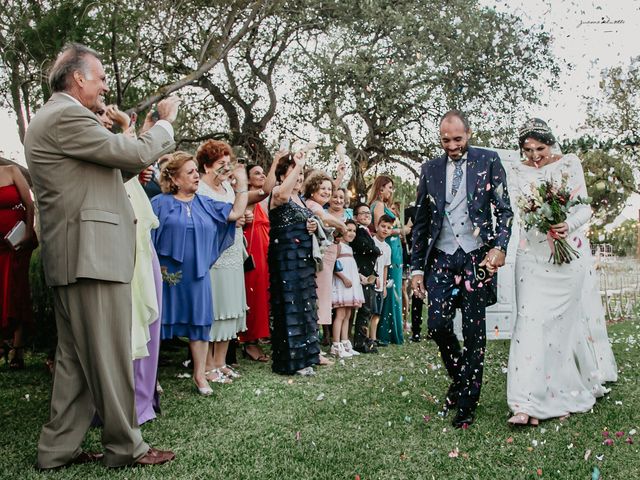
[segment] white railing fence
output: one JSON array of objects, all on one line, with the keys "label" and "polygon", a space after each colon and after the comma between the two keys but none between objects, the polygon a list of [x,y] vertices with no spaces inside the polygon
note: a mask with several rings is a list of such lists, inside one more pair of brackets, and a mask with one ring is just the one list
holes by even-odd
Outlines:
[{"label": "white railing fence", "polygon": [[615,321],[632,318],[637,316],[640,305],[640,263],[637,259],[626,257],[606,256],[599,256],[596,266],[600,273],[600,290],[606,315],[608,321]]}]

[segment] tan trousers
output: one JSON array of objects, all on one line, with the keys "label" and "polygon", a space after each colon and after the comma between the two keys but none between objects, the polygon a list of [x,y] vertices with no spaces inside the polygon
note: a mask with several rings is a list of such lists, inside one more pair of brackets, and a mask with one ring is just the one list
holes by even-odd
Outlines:
[{"label": "tan trousers", "polygon": [[54,288],[54,302],[58,335],[58,342],[55,361],[55,372],[51,402],[50,419],[41,432],[38,448],[38,467],[50,468],[66,464],[81,452],[80,447],[96,411],[103,421],[102,443],[104,447],[104,464],[113,467],[130,464],[145,454],[149,448],[142,438],[136,416],[131,347],[131,285],[90,279],[79,279],[77,283]]}]

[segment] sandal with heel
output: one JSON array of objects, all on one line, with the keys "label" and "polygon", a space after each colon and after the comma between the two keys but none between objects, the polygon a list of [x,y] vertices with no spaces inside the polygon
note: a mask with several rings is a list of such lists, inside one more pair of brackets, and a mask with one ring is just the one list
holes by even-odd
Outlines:
[{"label": "sandal with heel", "polygon": [[[243,358],[248,359],[252,361],[255,361],[265,363],[269,361],[269,357],[266,354],[262,353],[255,356],[248,352],[247,345],[243,345],[242,352]],[[260,347],[256,344],[248,344],[250,345],[254,345],[259,348]]]},{"label": "sandal with heel", "polygon": [[232,379],[227,377],[220,369],[215,368],[205,372],[205,378],[210,382],[225,384],[229,384],[232,383]]}]

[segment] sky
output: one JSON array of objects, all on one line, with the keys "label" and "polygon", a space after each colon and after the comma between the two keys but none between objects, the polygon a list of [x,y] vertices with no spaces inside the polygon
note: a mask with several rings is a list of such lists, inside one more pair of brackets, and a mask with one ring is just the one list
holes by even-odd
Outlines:
[{"label": "sky", "polygon": [[[597,94],[601,70],[618,65],[628,65],[632,57],[640,55],[639,33],[640,29],[640,0],[480,0],[481,4],[514,14],[527,25],[544,25],[545,30],[553,36],[553,51],[563,65],[559,89],[544,89],[541,99],[545,106],[529,108],[525,116],[536,116],[547,120],[559,139],[580,137],[580,128],[586,117],[586,98]],[[24,153],[18,137],[15,120],[7,110],[0,109],[0,151],[2,155],[24,164]],[[635,195],[631,201],[632,207],[624,211],[626,218],[637,218],[640,198]]]},{"label": "sky", "polygon": [[640,28],[640,0],[573,0],[480,0],[483,4],[494,7],[499,11],[510,12],[529,25],[544,25],[545,30],[553,36],[553,52],[563,66],[558,90],[545,89],[541,97],[546,106],[531,109],[527,113],[547,120],[558,137],[580,137],[580,128],[585,119],[586,107],[585,97],[597,96],[602,69],[619,65],[628,65],[631,58],[640,55],[640,43],[637,39]]}]

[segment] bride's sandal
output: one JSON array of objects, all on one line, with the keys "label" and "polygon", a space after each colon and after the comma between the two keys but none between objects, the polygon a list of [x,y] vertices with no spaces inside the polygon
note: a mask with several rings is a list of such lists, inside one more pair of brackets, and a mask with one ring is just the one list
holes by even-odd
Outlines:
[{"label": "bride's sandal", "polygon": [[524,413],[517,413],[512,416],[512,417],[508,419],[508,423],[512,425],[526,425],[528,424],[530,419],[529,415],[528,415]]},{"label": "bride's sandal", "polygon": [[540,422],[539,419],[533,417],[529,417],[529,425],[536,427],[538,426]]}]

